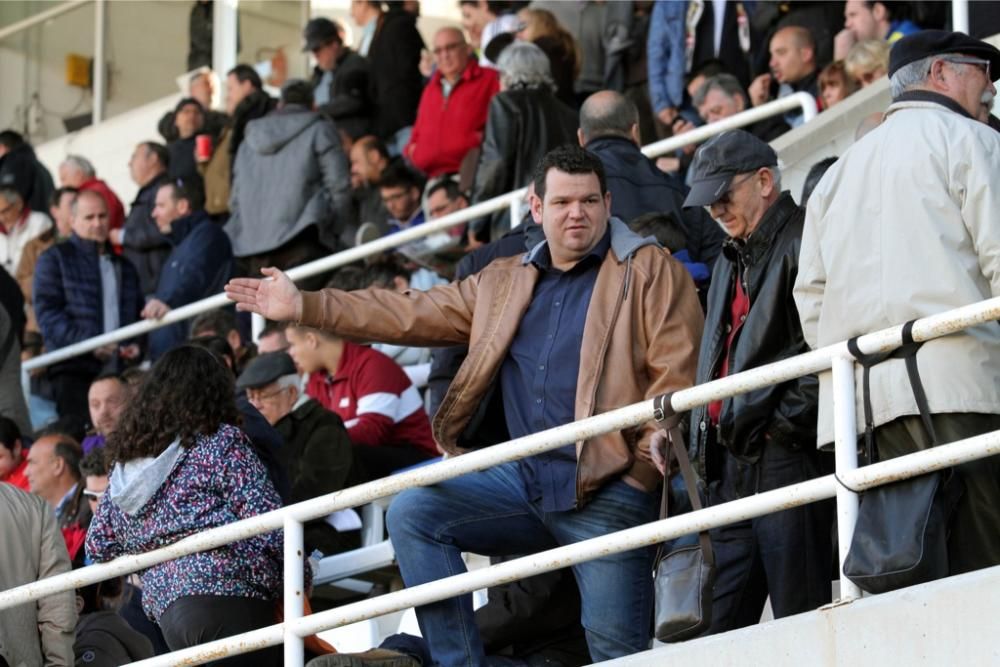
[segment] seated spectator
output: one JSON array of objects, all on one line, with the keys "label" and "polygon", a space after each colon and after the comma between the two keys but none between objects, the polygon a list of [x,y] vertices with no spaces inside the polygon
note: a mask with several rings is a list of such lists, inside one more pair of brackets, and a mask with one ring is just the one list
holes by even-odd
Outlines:
[{"label": "seated spectator", "polygon": [[579,74],[580,60],[578,48],[572,35],[560,25],[555,16],[545,9],[533,8],[523,8],[517,14],[519,22],[516,38],[534,43],[545,53],[550,63],[550,69],[555,88],[555,96],[564,103],[572,107],[576,108],[576,96],[573,89],[573,83]]},{"label": "seated spectator", "polygon": [[[109,486],[97,509],[87,540],[87,553],[95,562],[105,562],[124,555],[144,552],[172,544],[184,536],[278,509],[282,502],[245,434],[233,425],[239,422],[232,375],[209,351],[193,346],[183,346],[166,353],[154,366],[108,442],[107,451],[114,465]],[[273,624],[275,599],[280,599],[282,586],[282,537],[278,531],[152,566],[141,573],[144,611],[160,626],[171,651],[201,643],[205,638],[221,638]],[[237,659],[233,665],[280,665],[281,648],[272,648]]]},{"label": "seated spectator", "polygon": [[827,157],[817,162],[811,166],[807,174],[804,182],[800,200],[800,205],[802,209],[806,208],[809,199],[812,192],[830,167],[837,161],[837,157]]},{"label": "seated spectator", "polygon": [[384,144],[375,137],[369,135],[359,139],[352,144],[350,151],[350,168],[352,193],[358,213],[357,219],[360,224],[371,223],[377,227],[380,236],[388,231],[387,223],[388,213],[379,191],[378,185],[383,173],[392,161]]},{"label": "seated spectator", "polygon": [[711,270],[705,263],[693,261],[687,248],[687,238],[682,225],[673,216],[655,212],[651,212],[640,216],[628,222],[629,228],[641,237],[652,236],[659,242],[661,246],[668,250],[673,258],[682,263],[691,275],[699,292],[699,296],[704,307]]},{"label": "seated spectator", "polygon": [[[178,182],[169,182],[162,185],[157,192],[153,216],[161,233],[169,240],[173,248],[165,263],[156,290],[143,309],[141,314],[144,319],[161,319],[172,310],[218,293],[233,274],[233,255],[229,238],[219,226],[213,223],[203,208],[204,199],[197,185]],[[187,339],[189,321],[174,322],[149,333],[149,357],[153,362],[168,350]]]},{"label": "seated spectator", "polygon": [[[532,179],[534,168],[543,155],[557,146],[573,142],[578,124],[575,111],[555,98],[548,59],[540,48],[528,42],[516,42],[505,48],[498,58],[501,91],[490,102],[487,122],[473,188],[472,202],[479,203],[525,186]],[[509,207],[474,222],[472,229],[481,242],[496,239],[511,229],[512,224]]]},{"label": "seated spectator", "polygon": [[857,81],[861,88],[865,88],[886,75],[889,64],[889,54],[890,48],[889,44],[881,40],[866,40],[856,44],[850,49],[844,62],[846,73],[852,78]]},{"label": "seated spectator", "polygon": [[288,322],[267,322],[258,337],[257,344],[257,351],[259,355],[275,352],[282,352],[287,351],[289,344],[285,332],[288,326]]},{"label": "seated spectator", "polygon": [[[191,75],[188,84],[188,98],[192,98],[200,104],[203,112],[203,120],[202,131],[217,139],[228,120],[227,114],[214,110],[216,78],[213,72],[205,66],[198,71]],[[180,136],[175,110],[170,110],[161,117],[157,128],[164,140],[168,145],[178,140]]]},{"label": "seated spectator", "polygon": [[208,161],[199,164],[199,170],[204,180],[206,201],[205,210],[214,220],[224,223],[228,218],[233,166],[239,147],[243,140],[248,122],[264,116],[274,110],[277,102],[262,89],[263,84],[259,75],[249,64],[239,64],[227,73],[226,94],[227,119],[214,145],[212,154]]},{"label": "seated spectator", "polygon": [[124,255],[134,266],[139,275],[143,295],[149,295],[155,290],[163,264],[170,250],[169,242],[159,231],[152,216],[156,193],[160,186],[168,180],[167,169],[170,157],[166,147],[155,142],[144,142],[137,145],[129,161],[130,177],[140,187],[132,204],[122,230],[111,230],[109,236],[111,244],[124,246]]},{"label": "seated spectator", "polygon": [[[428,181],[424,191],[423,206],[427,220],[433,220],[469,207],[469,197],[460,187],[455,177],[451,175],[445,175]],[[445,259],[452,260],[438,270],[439,275],[451,277],[454,273],[454,268],[450,265],[462,258],[466,249],[460,246],[455,246]],[[473,240],[466,239],[467,225],[463,224],[450,228],[445,234],[464,240],[469,244],[469,248],[478,247],[480,242]]]},{"label": "seated spectator", "polygon": [[73,188],[77,190],[93,190],[102,195],[108,205],[110,229],[121,229],[125,220],[124,205],[104,180],[97,178],[96,170],[90,161],[80,155],[68,155],[59,166],[58,171],[61,190],[65,188]]},{"label": "seated spectator", "polygon": [[32,240],[48,232],[52,226],[52,222],[44,212],[32,210],[26,206],[22,197],[12,186],[0,186],[0,265],[11,276],[15,276],[24,248]]},{"label": "seated spectator", "polygon": [[920,27],[909,19],[912,12],[911,3],[903,2],[856,0],[848,0],[844,7],[844,29],[836,37],[834,58],[840,60],[845,59],[849,50],[854,44],[869,40],[881,40],[890,46],[903,37],[921,31]]},{"label": "seated spectator", "polygon": [[47,209],[54,189],[53,179],[48,171],[37,158],[31,145],[25,141],[22,135],[10,129],[0,131],[0,186],[12,186],[20,195],[29,208],[34,211],[43,212]]},{"label": "seated spectator", "polygon": [[25,491],[30,491],[30,486],[25,473],[27,464],[27,454],[28,448],[24,447],[21,438],[21,432],[16,423],[8,417],[0,416],[0,482],[11,484]]},{"label": "seated spectator", "polygon": [[115,429],[122,413],[129,399],[130,390],[120,375],[109,373],[98,376],[91,384],[87,394],[91,425],[94,432],[82,441],[82,449],[85,456],[96,450],[104,447],[107,438]]},{"label": "seated spectator", "polygon": [[[745,91],[737,78],[729,74],[722,73],[708,78],[697,91],[693,97],[693,103],[701,118],[707,123],[712,123],[732,116],[749,108],[749,102]],[[789,126],[781,116],[771,116],[744,127],[743,129],[766,142],[772,141],[789,130]]]},{"label": "seated spectator", "polygon": [[712,266],[721,250],[724,233],[702,209],[682,210],[684,190],[677,180],[661,172],[652,161],[643,155],[638,145],[638,111],[633,103],[620,94],[612,91],[603,91],[588,97],[581,108],[578,135],[579,144],[600,158],[606,171],[608,191],[611,195],[611,214],[623,220],[632,220],[645,213],[658,212],[671,215],[682,224],[688,241],[687,248],[693,260]]},{"label": "seated spectator", "polygon": [[[809,30],[799,26],[787,26],[774,33],[769,44],[770,60],[769,64],[771,72],[759,75],[750,85],[749,94],[753,106],[759,106],[771,100],[772,79],[779,84],[777,99],[801,91],[807,92],[820,101],[817,83],[818,70],[816,60],[815,42]],[[797,127],[804,122],[801,110],[785,113],[784,119],[792,128]]]},{"label": "seated spectator", "polygon": [[92,515],[91,509],[84,499],[84,486],[81,482],[79,466],[82,455],[81,446],[67,435],[53,434],[39,437],[28,450],[25,473],[31,492],[43,498],[55,514],[57,524],[62,532],[71,561],[76,565],[83,562],[83,543]]},{"label": "seated spectator", "polygon": [[80,461],[80,472],[84,487],[83,494],[90,506],[92,512],[96,510],[97,505],[100,501],[109,484],[109,473],[106,452],[103,447],[88,452]]},{"label": "seated spectator", "polygon": [[177,139],[167,145],[169,156],[167,175],[171,181],[181,180],[187,183],[196,182],[201,186],[202,178],[199,172],[195,158],[196,136],[203,133],[205,114],[205,110],[199,102],[192,97],[181,99],[177,104],[174,113],[174,121],[178,134]]},{"label": "seated spectator", "polygon": [[[343,422],[338,415],[326,409],[302,391],[302,381],[290,356],[285,351],[260,355],[251,362],[237,380],[237,390],[245,393],[249,401],[282,436],[285,441],[279,452],[291,484],[291,502],[295,503],[335,492],[357,483],[353,470],[352,446]],[[357,529],[340,531],[324,518],[305,523],[305,543],[307,553],[317,549],[326,555],[360,547],[360,534]]]},{"label": "seated spectator", "polygon": [[472,57],[461,31],[452,26],[437,30],[433,39],[433,51],[437,64],[437,69],[424,89],[410,141],[404,151],[404,156],[429,176],[434,177],[446,173],[458,173],[467,153],[481,145],[490,100],[499,91],[499,79],[496,70],[481,67]]},{"label": "seated spectator", "polygon": [[425,220],[421,200],[424,183],[422,176],[402,162],[398,161],[389,165],[382,173],[378,185],[381,198],[388,214],[387,225],[390,234],[422,224]]},{"label": "seated spectator", "polygon": [[76,600],[79,617],[76,627],[76,637],[74,649],[78,665],[101,667],[114,667],[153,657],[154,651],[151,641],[131,627],[118,612],[126,591],[124,577],[115,577],[108,580],[77,589]]},{"label": "seated spectator", "polygon": [[[7,590],[71,571],[70,560],[52,512],[42,499],[5,484],[0,484],[0,533],[6,537],[0,542],[0,590]],[[72,665],[74,661],[73,642],[77,615],[72,590],[44,596],[36,602],[0,610],[0,660],[12,666],[31,665]]]},{"label": "seated spectator", "polygon": [[[230,203],[231,216],[225,227],[236,257],[242,259],[248,275],[259,275],[259,268],[269,266],[291,268],[326,255],[329,250],[353,245],[355,228],[351,206],[347,161],[334,126],[314,110],[311,86],[302,80],[291,80],[283,86],[278,111],[250,122],[236,158]],[[321,279],[304,281],[321,286]]]},{"label": "seated spectator", "polygon": [[829,109],[858,90],[858,82],[848,74],[843,61],[835,61],[822,69],[818,78],[820,94],[823,102],[823,107]]},{"label": "seated spectator", "polygon": [[300,370],[311,375],[305,392],[343,419],[353,446],[355,458],[368,479],[382,478],[397,470],[422,462],[439,454],[431,433],[430,424],[419,393],[399,366],[384,354],[320,330],[306,327],[290,326],[285,333],[291,345],[288,352]]},{"label": "seated spectator", "polygon": [[[139,279],[130,262],[111,253],[108,243],[108,215],[105,200],[95,191],[82,191],[74,202],[73,233],[69,241],[55,245],[43,253],[37,263],[33,287],[34,307],[45,345],[50,350],[58,349],[135,322],[143,305]],[[86,400],[87,391],[93,379],[104,370],[120,370],[126,363],[139,360],[140,350],[136,342],[125,342],[106,346],[49,367],[48,373],[59,415],[86,421],[88,410]]]},{"label": "seated spectator", "polygon": [[370,129],[371,103],[369,99],[369,73],[367,61],[343,43],[342,28],[336,22],[324,17],[310,19],[303,32],[304,46],[302,50],[312,54],[316,64],[312,74],[311,83],[316,110],[334,121],[336,128],[354,140],[368,133]]},{"label": "seated spectator", "polygon": [[231,309],[216,309],[195,317],[192,322],[190,337],[194,339],[209,336],[218,337],[227,342],[233,359],[232,370],[237,376],[251,359],[256,356],[257,352],[256,348],[252,342],[244,344],[243,338],[240,332],[236,317]]}]

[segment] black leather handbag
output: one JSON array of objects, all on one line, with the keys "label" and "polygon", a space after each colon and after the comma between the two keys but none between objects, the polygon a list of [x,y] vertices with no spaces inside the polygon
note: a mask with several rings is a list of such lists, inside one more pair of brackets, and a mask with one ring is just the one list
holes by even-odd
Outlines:
[{"label": "black leather handbag", "polygon": [[[657,556],[654,580],[655,610],[654,636],[661,642],[678,642],[698,636],[710,627],[713,589],[715,578],[715,559],[708,531],[699,533],[697,544],[675,547],[665,553],[662,545]],[[686,448],[677,425],[678,419],[669,406],[669,395],[658,398],[661,421],[666,419],[665,428],[668,438],[667,461],[676,460],[683,478],[692,508],[696,511],[703,508],[697,489],[695,477]],[[669,473],[664,485],[660,519],[668,517]]]},{"label": "black leather handbag", "polygon": [[[861,494],[858,517],[849,551],[844,563],[844,575],[867,593],[880,593],[941,578],[948,575],[947,532],[951,516],[963,490],[950,470],[929,473],[867,490]],[[860,352],[854,338],[847,342],[849,349],[864,369],[863,382],[865,421],[865,442],[869,464],[878,461],[869,388],[869,372],[871,367],[891,356],[905,360],[910,383],[924,427],[932,446],[939,444],[932,423],[926,397],[916,365],[916,354],[921,344],[912,340],[912,320],[903,327],[903,346],[890,355],[866,355]]]}]

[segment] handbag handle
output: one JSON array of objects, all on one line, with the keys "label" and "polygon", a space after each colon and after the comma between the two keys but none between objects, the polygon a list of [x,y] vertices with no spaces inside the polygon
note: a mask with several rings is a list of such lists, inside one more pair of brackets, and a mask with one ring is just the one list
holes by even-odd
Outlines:
[{"label": "handbag handle", "polygon": [[[662,422],[668,438],[667,463],[661,503],[661,520],[668,517],[668,494],[671,458],[677,461],[689,498],[693,511],[704,509],[696,485],[696,477],[686,448],[679,431],[680,418],[671,405],[672,392],[658,397],[654,400],[656,422]],[[701,549],[703,553],[704,563],[715,566],[714,552],[708,531],[701,531],[698,535]]]}]

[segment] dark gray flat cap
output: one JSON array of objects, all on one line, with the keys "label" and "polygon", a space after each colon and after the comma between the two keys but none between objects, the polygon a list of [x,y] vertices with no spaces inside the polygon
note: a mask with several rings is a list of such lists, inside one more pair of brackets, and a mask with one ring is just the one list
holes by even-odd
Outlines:
[{"label": "dark gray flat cap", "polygon": [[714,137],[698,148],[691,166],[691,189],[683,204],[686,208],[712,205],[726,193],[733,179],[736,174],[751,172],[763,167],[776,167],[778,162],[776,153],[768,144],[746,131],[737,129],[725,132]]},{"label": "dark gray flat cap", "polygon": [[259,356],[249,363],[237,380],[236,389],[241,391],[263,387],[274,382],[284,376],[298,373],[297,372],[294,362],[285,351],[267,353]]}]

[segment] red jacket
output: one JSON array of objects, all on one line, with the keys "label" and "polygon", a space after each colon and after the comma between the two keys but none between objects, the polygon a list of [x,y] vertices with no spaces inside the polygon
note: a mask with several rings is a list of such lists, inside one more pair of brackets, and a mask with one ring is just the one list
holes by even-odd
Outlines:
[{"label": "red jacket", "polygon": [[5,482],[13,485],[30,494],[31,489],[25,473],[27,461],[27,450],[25,447],[22,451],[21,461],[6,477],[0,478],[0,482]]},{"label": "red jacket", "polygon": [[499,76],[496,70],[481,67],[473,58],[469,63],[447,99],[443,95],[440,72],[436,71],[423,91],[410,141],[404,149],[404,154],[417,167],[432,177],[448,173],[458,173],[462,160],[469,151],[481,144],[490,101],[499,90]]},{"label": "red jacket", "polygon": [[305,392],[326,408],[340,416],[354,445],[373,446],[414,447],[432,456],[440,455],[432,435],[429,420],[419,393],[401,368],[388,356],[371,348],[344,341],[344,348],[338,369],[332,377],[326,373],[312,373]]}]

